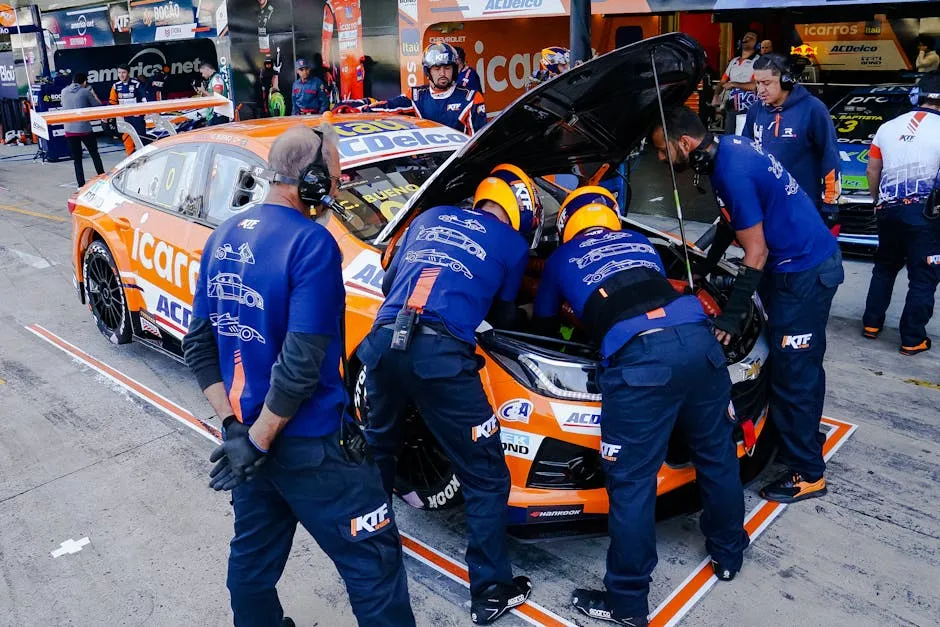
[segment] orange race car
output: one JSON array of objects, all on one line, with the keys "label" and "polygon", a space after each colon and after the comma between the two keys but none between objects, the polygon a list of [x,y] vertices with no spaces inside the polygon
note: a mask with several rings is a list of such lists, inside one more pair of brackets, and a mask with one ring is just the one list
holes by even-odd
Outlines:
[{"label": "orange race car", "polygon": [[[432,205],[467,203],[477,182],[497,163],[510,162],[535,175],[548,222],[535,246],[519,304],[531,302],[545,257],[558,245],[553,223],[565,190],[550,182],[552,173],[576,173],[585,180],[599,180],[631,154],[658,113],[650,59],[654,49],[665,106],[682,103],[697,83],[704,60],[700,48],[684,35],[667,35],[621,49],[582,65],[526,94],[470,140],[458,132],[424,120],[396,116],[346,115],[330,117],[340,136],[343,173],[338,208],[321,218],[342,248],[347,298],[345,373],[355,405],[362,405],[364,370],[354,353],[370,328],[382,298],[382,252],[392,254],[411,217]],[[305,117],[241,122],[174,136],[142,149],[84,187],[69,203],[73,227],[73,259],[76,287],[104,335],[117,344],[138,340],[177,357],[189,320],[201,254],[252,260],[257,251],[227,248],[202,249],[213,227],[263,199],[268,185],[254,174],[275,138],[291,124],[319,125],[321,118]],[[595,380],[597,352],[576,325],[553,338],[484,326],[478,330],[479,352],[487,362],[480,375],[501,425],[501,438],[512,478],[510,519],[515,529],[547,529],[541,523],[603,522],[608,506],[599,452],[600,398]],[[727,349],[734,394],[728,418],[736,421],[742,470],[749,475],[760,469],[771,449],[766,436],[767,354],[763,312],[755,296],[746,332]],[[408,438],[400,460],[396,491],[410,506],[440,510],[460,502],[462,492],[448,461],[414,409],[407,416]],[[674,441],[659,476],[659,495],[674,494],[694,483],[694,472],[682,443]],[[674,236],[626,218],[627,227],[643,231],[657,246],[672,277],[683,277],[684,253],[703,254]],[[710,313],[717,314],[728,293],[735,266],[724,262],[696,291]],[[245,300],[259,297],[234,279],[218,286]]]}]

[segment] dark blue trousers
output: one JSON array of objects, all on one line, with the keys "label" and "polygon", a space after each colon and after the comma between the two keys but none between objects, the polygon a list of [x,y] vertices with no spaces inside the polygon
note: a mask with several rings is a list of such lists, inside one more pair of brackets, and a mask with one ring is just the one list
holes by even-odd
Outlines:
[{"label": "dark blue trousers", "polygon": [[837,251],[834,255],[814,268],[802,272],[766,274],[759,293],[766,308],[770,338],[770,366],[771,386],[770,415],[780,434],[779,461],[811,481],[821,478],[826,470],[821,449],[826,437],[819,430],[825,395],[825,372],[823,363],[826,347],[826,332],[832,301],[839,285],[844,281],[841,252]]},{"label": "dark blue trousers", "polygon": [[902,346],[915,347],[927,339],[926,326],[933,314],[935,293],[940,277],[940,239],[936,225],[927,221],[922,215],[923,203],[882,208],[877,213],[879,238],[863,320],[864,326],[882,329],[885,323],[886,312],[890,302],[896,278],[902,267],[907,267],[909,286],[899,326]]},{"label": "dark blue trousers", "polygon": [[609,531],[610,539],[605,580],[608,606],[628,616],[647,616],[650,575],[658,562],[654,522],[658,471],[666,458],[668,442],[673,429],[683,436],[690,450],[704,506],[699,525],[706,538],[706,547],[712,558],[731,569],[741,568],[743,551],[750,542],[744,528],[744,499],[728,410],[731,384],[723,352],[707,324],[688,324],[634,338],[611,358],[598,377],[602,395],[601,450],[610,501]]},{"label": "dark blue trousers", "polygon": [[407,351],[390,350],[392,330],[379,328],[366,337],[357,353],[366,368],[366,437],[379,468],[388,494],[392,493],[398,455],[402,445],[402,413],[409,401],[414,403],[451,462],[465,498],[468,541],[466,556],[469,572],[471,594],[475,595],[493,583],[511,583],[512,571],[507,547],[506,528],[510,477],[504,458],[499,433],[499,425],[484,391],[478,372],[482,365],[472,347],[442,331],[436,335],[415,334]]},{"label": "dark blue trousers", "polygon": [[[415,624],[410,604],[399,536],[389,501],[382,488],[378,471],[372,463],[357,464],[346,461],[338,443],[338,434],[319,438],[279,438],[255,478],[234,489],[235,536],[231,542],[227,583],[236,627],[279,627],[284,614],[275,588],[289,555],[298,521],[303,525],[333,562],[344,581],[353,611],[360,625],[398,626]],[[319,583],[308,581],[310,594],[315,594]]]}]

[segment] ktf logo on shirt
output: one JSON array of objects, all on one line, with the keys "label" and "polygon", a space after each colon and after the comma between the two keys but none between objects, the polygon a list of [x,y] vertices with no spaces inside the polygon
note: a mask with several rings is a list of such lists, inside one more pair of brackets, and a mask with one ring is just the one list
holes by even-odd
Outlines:
[{"label": "ktf logo on shirt", "polygon": [[809,344],[813,334],[809,333],[810,334],[792,335],[784,335],[782,339],[781,346],[783,348],[790,348],[800,350],[809,348]]}]

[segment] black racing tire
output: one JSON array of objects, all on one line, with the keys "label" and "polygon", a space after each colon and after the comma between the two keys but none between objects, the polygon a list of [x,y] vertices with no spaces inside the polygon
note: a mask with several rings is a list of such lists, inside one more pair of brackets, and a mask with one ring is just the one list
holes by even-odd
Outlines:
[{"label": "black racing tire", "polygon": [[112,255],[106,244],[100,240],[94,240],[85,251],[82,268],[84,288],[90,310],[100,332],[111,342],[118,345],[131,343],[133,335],[132,322],[120,274]]},{"label": "black racing tire", "polygon": [[[418,509],[445,510],[461,505],[464,500],[463,493],[450,461],[415,407],[409,403],[399,420],[403,421],[403,446],[399,455],[394,488],[395,494],[409,505]],[[363,410],[367,402],[365,386],[366,366],[360,365],[354,382],[352,394],[356,419],[363,425],[366,419]]]}]

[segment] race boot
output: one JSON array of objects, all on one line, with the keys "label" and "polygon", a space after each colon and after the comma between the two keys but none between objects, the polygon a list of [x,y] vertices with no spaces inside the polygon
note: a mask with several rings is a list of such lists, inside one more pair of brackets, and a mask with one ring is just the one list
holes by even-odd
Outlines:
[{"label": "race boot", "polygon": [[868,339],[877,339],[882,329],[877,327],[863,326],[862,336]]},{"label": "race boot", "polygon": [[486,625],[490,624],[499,618],[509,610],[523,604],[530,596],[532,589],[532,584],[528,577],[522,576],[513,577],[512,584],[497,583],[489,586],[477,595],[471,597],[471,619],[474,624]]},{"label": "race boot", "polygon": [[605,592],[600,590],[576,589],[572,594],[572,603],[577,609],[588,617],[630,627],[647,627],[648,621],[647,616],[626,616],[618,613],[608,607],[606,600]]},{"label": "race boot", "polygon": [[787,472],[776,480],[764,486],[760,492],[760,496],[767,500],[782,503],[792,503],[811,498],[823,496],[827,493],[826,480],[822,477],[814,481],[810,481],[797,472]]}]

